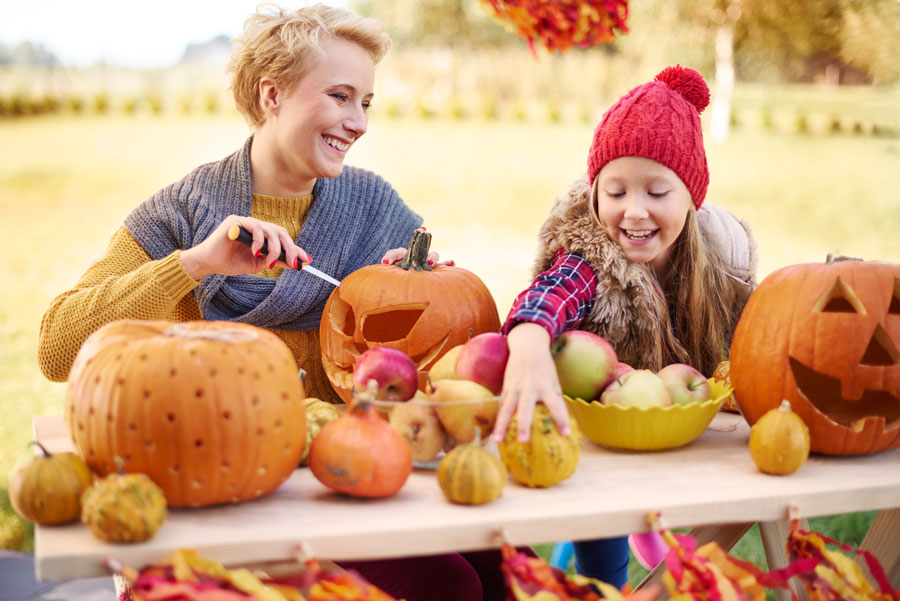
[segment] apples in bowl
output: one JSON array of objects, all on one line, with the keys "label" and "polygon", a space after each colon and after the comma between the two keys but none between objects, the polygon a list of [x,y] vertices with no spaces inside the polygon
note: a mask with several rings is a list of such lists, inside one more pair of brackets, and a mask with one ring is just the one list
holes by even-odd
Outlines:
[{"label": "apples in bowl", "polygon": [[618,377],[606,387],[598,399],[589,401],[564,395],[571,412],[586,437],[595,443],[612,448],[643,451],[668,449],[682,446],[696,439],[707,427],[722,404],[732,393],[731,387],[718,380],[704,378],[690,366],[674,363],[655,373],[648,370],[632,370]]},{"label": "apples in bowl", "polygon": [[[472,338],[466,343],[450,349],[432,366],[429,372],[416,371],[416,365],[409,359],[398,356],[399,351],[388,352],[380,347],[366,351],[357,362],[354,373],[355,387],[361,390],[373,380],[373,404],[410,446],[413,462],[416,467],[434,468],[442,456],[457,445],[478,440],[487,445],[499,410],[499,398],[508,352],[505,337],[499,333],[483,333]],[[365,361],[367,352],[375,356],[371,361]]]}]

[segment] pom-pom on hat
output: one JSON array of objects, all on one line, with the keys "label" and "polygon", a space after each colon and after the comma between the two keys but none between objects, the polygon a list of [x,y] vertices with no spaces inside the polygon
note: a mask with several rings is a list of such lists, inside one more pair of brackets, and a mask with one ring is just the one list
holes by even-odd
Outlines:
[{"label": "pom-pom on hat", "polygon": [[656,76],[654,80],[634,88],[608,109],[595,131],[588,158],[588,175],[592,184],[601,169],[610,161],[625,156],[635,156],[653,159],[675,172],[684,183],[691,195],[696,208],[700,207],[705,198],[709,180],[709,175],[699,115],[708,106],[710,98],[709,89],[701,74],[696,70],[676,65],[665,69]]}]

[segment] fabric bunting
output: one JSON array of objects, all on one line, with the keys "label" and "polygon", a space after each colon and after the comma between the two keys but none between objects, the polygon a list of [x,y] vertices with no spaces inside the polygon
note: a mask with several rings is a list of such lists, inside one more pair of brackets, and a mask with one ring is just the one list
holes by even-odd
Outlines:
[{"label": "fabric bunting", "polygon": [[515,601],[649,601],[655,597],[657,588],[653,587],[634,592],[627,591],[621,592],[613,586],[598,580],[576,575],[569,577],[561,570],[551,566],[540,558],[532,557],[518,551],[510,544],[504,543],[502,547],[503,561],[501,567],[504,573],[507,586],[507,600]]},{"label": "fabric bunting", "polygon": [[[900,591],[891,587],[883,567],[872,554],[862,550],[854,550],[850,545],[841,543],[820,533],[800,530],[798,520],[792,520],[787,546],[791,564],[788,569],[795,567],[796,576],[805,584],[810,601],[900,601]],[[860,566],[849,556],[839,551],[862,556],[871,574],[880,589],[876,591],[866,579]],[[831,545],[840,550],[830,549],[825,545]],[[812,569],[802,569],[811,564]]]},{"label": "fabric bunting", "polygon": [[183,549],[176,552],[170,560],[161,564],[148,566],[139,571],[118,566],[115,571],[130,584],[130,596],[119,600],[146,601],[397,601],[354,572],[339,569],[323,570],[315,557],[302,559],[303,569],[285,576],[262,577],[247,569],[228,570],[216,562],[200,557],[192,550]]}]

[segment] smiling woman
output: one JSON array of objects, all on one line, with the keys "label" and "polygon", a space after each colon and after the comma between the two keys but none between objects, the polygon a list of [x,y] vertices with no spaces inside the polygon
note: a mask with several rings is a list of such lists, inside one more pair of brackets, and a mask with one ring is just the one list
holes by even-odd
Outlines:
[{"label": "smiling woman", "polygon": [[[324,373],[318,331],[324,306],[333,286],[297,268],[314,260],[316,267],[341,279],[366,266],[379,262],[388,250],[404,246],[422,222],[384,179],[367,170],[343,165],[347,151],[367,131],[376,65],[391,45],[380,23],[320,4],[295,11],[266,6],[248,19],[229,67],[237,106],[254,131],[237,152],[219,161],[202,165],[179,181],[157,192],[132,211],[114,234],[105,255],[90,267],[74,288],[54,298],[42,321],[38,352],[41,369],[51,381],[77,380],[79,362],[74,361],[84,342],[105,325],[118,320],[196,321],[237,321],[273,331],[280,338],[305,374],[305,396],[340,402]],[[476,599],[499,601],[505,597],[498,551],[345,563],[396,598],[445,600]],[[210,397],[246,394],[254,406],[261,394],[252,386],[206,394],[198,389],[188,400],[216,413],[221,405]],[[167,416],[169,423],[177,423],[174,411],[163,409],[149,389],[138,394],[142,411]],[[243,227],[253,239],[247,246],[228,234]],[[126,470],[138,468],[126,455]],[[168,380],[183,370],[166,371]],[[78,429],[93,427],[79,421]]]}]

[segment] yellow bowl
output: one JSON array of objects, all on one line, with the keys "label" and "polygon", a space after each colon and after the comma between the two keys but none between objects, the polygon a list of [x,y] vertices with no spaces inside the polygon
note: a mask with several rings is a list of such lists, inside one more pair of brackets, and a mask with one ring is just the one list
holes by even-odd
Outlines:
[{"label": "yellow bowl", "polygon": [[614,405],[603,405],[597,401],[587,402],[579,398],[564,397],[581,430],[588,439],[600,445],[619,449],[647,451],[674,448],[687,444],[697,438],[707,427],[723,403],[732,394],[732,388],[710,379],[713,398],[708,401],[683,405],[676,404],[665,407],[652,407],[647,409]]}]

